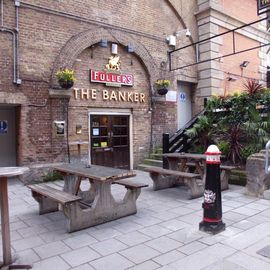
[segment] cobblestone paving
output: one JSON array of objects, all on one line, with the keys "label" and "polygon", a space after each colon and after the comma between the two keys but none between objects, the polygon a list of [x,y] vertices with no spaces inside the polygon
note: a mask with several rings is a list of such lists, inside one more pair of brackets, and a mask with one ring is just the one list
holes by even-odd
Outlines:
[{"label": "cobblestone paving", "polygon": [[[202,198],[187,200],[187,190],[181,187],[157,191],[152,191],[152,182],[146,172],[137,171],[138,180],[149,183],[149,187],[143,190],[137,202],[138,213],[118,220],[72,233],[66,233],[64,215],[60,212],[46,214],[42,216],[38,216],[38,204],[31,196],[31,192],[17,180],[13,179],[9,183],[9,202],[11,226],[12,250],[18,263],[31,263],[34,270],[94,270],[122,270],[126,269],[147,270],[157,269],[166,270],[195,270],[199,269],[210,270],[246,270],[263,270],[270,269],[270,257],[258,254],[257,252],[270,245],[270,201],[246,196],[242,187],[231,186],[228,191],[222,192],[223,210],[223,220],[226,224],[226,231],[213,236],[199,231],[198,227],[203,215],[202,206]],[[117,199],[123,196],[124,188],[114,184],[112,192]]]}]

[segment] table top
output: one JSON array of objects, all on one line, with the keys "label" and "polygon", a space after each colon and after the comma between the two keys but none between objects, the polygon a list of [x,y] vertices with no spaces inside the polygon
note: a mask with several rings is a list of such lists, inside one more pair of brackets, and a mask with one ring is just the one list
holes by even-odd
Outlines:
[{"label": "table top", "polygon": [[114,180],[136,176],[136,173],[133,171],[121,169],[107,167],[95,165],[91,165],[90,169],[87,167],[83,167],[83,165],[75,164],[64,164],[59,166],[56,166],[52,169],[62,172],[76,175],[88,178],[95,180],[104,181],[113,179]]},{"label": "table top", "polygon": [[30,170],[29,169],[28,167],[0,167],[0,177],[11,177],[21,175],[26,172]]},{"label": "table top", "polygon": [[179,153],[166,153],[162,155],[165,157],[172,158],[185,159],[183,158],[197,159],[201,159],[205,160],[206,159],[206,155],[204,154],[188,153],[181,152]]}]

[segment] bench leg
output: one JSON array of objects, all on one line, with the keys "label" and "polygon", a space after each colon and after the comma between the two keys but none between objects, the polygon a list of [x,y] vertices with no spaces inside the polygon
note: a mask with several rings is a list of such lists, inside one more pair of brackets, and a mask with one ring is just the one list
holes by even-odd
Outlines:
[{"label": "bench leg", "polygon": [[133,189],[127,188],[127,191],[123,200],[125,202],[129,201],[133,201],[136,202],[136,201],[139,196],[141,192],[141,188],[131,188]]},{"label": "bench leg", "polygon": [[190,191],[190,199],[192,199],[197,198],[202,196],[204,192],[204,187],[203,182],[198,179],[187,179],[185,182],[188,187],[189,187]]},{"label": "bench leg", "polygon": [[221,190],[225,190],[229,189],[228,181],[231,173],[231,171],[226,170],[222,170],[221,173],[220,177],[221,181]]},{"label": "bench leg", "polygon": [[66,218],[66,223],[67,231],[69,232],[73,232],[87,227],[85,226],[83,226],[82,214],[82,210],[78,204],[77,202],[73,203],[72,203],[65,205],[64,204],[62,209],[64,214]]},{"label": "bench leg", "polygon": [[128,189],[122,201],[118,202],[111,202],[111,205],[107,207],[101,207],[98,205],[93,204],[93,207],[85,209],[81,208],[78,202],[71,203],[69,204],[63,205],[63,212],[65,216],[66,220],[67,230],[68,232],[72,232],[110,221],[123,217],[134,214],[136,214],[137,210],[136,205],[136,201],[141,192],[141,188],[136,188],[132,189]]},{"label": "bench leg", "polygon": [[150,177],[152,178],[153,182],[153,190],[157,190],[164,189],[168,188],[173,187],[176,185],[177,181],[177,177],[173,176],[169,176],[165,175],[165,176],[158,173],[152,172],[150,172]]},{"label": "bench leg", "polygon": [[52,212],[58,211],[58,203],[44,196],[40,195],[40,194],[33,191],[32,190],[32,195],[37,202],[38,202],[39,206],[39,213],[40,215]]},{"label": "bench leg", "polygon": [[141,192],[141,188],[134,188],[130,189],[128,188],[122,203],[122,209],[124,206],[123,214],[126,215],[136,214],[137,212],[136,201],[138,198]]}]

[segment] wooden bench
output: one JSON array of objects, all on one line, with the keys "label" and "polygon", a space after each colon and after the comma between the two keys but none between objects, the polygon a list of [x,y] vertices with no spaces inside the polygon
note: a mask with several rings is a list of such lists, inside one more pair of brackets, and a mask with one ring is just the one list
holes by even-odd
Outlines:
[{"label": "wooden bench", "polygon": [[[221,163],[220,168],[220,172],[221,172],[220,176],[221,186],[221,190],[227,190],[229,187],[228,183],[232,170],[236,169],[236,167],[234,166],[222,165]],[[196,167],[196,164],[192,162],[188,162],[185,164],[189,167]],[[203,179],[204,181],[206,180],[204,179]]]},{"label": "wooden bench", "polygon": [[[79,192],[78,196],[68,192],[62,191],[63,187],[53,183],[44,183],[28,185],[28,188],[31,189],[33,197],[39,204],[39,214],[43,214],[60,210],[62,210],[65,216],[67,223],[67,231],[71,232],[99,224],[125,216],[137,213],[136,201],[141,192],[141,187],[145,187],[149,186],[130,179],[123,179],[119,180],[116,180],[112,183],[126,186],[127,191],[123,199],[116,201],[111,194],[109,189],[103,189],[106,194],[106,198],[105,202],[98,195],[91,201],[86,200],[83,197],[83,192]],[[102,203],[108,204],[108,209],[103,207],[102,208]],[[72,192],[75,193],[76,189]]]},{"label": "wooden bench", "polygon": [[146,187],[148,187],[148,184],[144,184],[133,180],[131,179],[120,179],[122,180],[117,180],[113,182],[113,184],[117,184],[125,186],[125,187],[128,191],[125,196],[123,200],[125,202],[130,201],[128,200],[134,201],[135,204],[136,202],[136,201],[141,192],[141,188]]},{"label": "wooden bench", "polygon": [[121,180],[117,180],[113,182],[113,184],[117,184],[125,186],[128,189],[135,189],[144,187],[148,187],[148,184],[144,184],[133,180],[131,179],[123,179]]},{"label": "wooden bench", "polygon": [[151,166],[150,166],[145,169],[149,172],[149,174],[153,181],[153,188],[154,190],[158,190],[173,187],[179,185],[185,185],[189,187],[190,191],[190,198],[196,198],[202,196],[204,191],[204,186],[199,174],[184,172],[174,170],[164,169],[159,167]]},{"label": "wooden bench", "polygon": [[60,210],[59,209],[59,204],[63,206],[64,207],[68,207],[68,205],[77,202],[81,200],[81,197],[68,193],[59,189],[60,187],[57,188],[57,185],[44,183],[41,183],[39,184],[28,185],[28,188],[30,188],[32,192],[32,195],[34,198],[39,204],[39,213],[40,215],[51,212]]}]

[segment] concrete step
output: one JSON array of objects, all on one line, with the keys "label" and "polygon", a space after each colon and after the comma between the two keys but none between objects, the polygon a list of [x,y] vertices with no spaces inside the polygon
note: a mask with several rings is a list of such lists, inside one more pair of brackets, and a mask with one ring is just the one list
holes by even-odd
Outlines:
[{"label": "concrete step", "polygon": [[162,154],[163,152],[162,146],[161,148],[156,149],[155,153],[156,152],[158,154]]},{"label": "concrete step", "polygon": [[144,159],[144,163],[143,161],[144,164],[153,166],[162,167],[162,160],[152,159],[148,158],[150,159]]},{"label": "concrete step", "polygon": [[162,160],[162,153],[154,153],[150,154],[150,159],[161,160]]},{"label": "concrete step", "polygon": [[141,164],[140,163],[137,167],[137,169],[142,171],[146,171],[146,168],[151,167],[151,165]]}]

